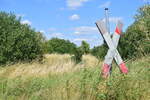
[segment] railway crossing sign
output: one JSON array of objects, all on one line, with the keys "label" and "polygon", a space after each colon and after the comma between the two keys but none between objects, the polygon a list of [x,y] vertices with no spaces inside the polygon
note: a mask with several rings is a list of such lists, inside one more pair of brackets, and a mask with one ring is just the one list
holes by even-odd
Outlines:
[{"label": "railway crossing sign", "polygon": [[[117,49],[118,44],[122,30],[123,25],[121,21],[119,20],[117,23],[117,25],[114,33],[112,37],[112,39],[109,33],[109,30],[107,24],[108,26],[107,22],[108,20],[106,19],[106,21],[102,20],[97,21],[96,24],[97,27],[103,37],[107,44],[109,48],[109,49],[105,57],[104,63],[102,69],[102,73],[103,77],[106,77],[104,78],[108,77],[109,73],[110,74],[112,66],[111,66],[113,59],[114,58],[116,62],[119,67],[120,71],[125,74],[129,73],[128,72],[128,68],[125,65],[125,64],[120,55]],[[105,17],[107,18],[109,17]]]}]

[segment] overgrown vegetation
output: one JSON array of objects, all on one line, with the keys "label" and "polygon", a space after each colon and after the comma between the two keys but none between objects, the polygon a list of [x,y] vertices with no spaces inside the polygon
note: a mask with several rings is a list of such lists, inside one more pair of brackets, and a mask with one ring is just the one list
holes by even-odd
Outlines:
[{"label": "overgrown vegetation", "polygon": [[[77,47],[74,43],[72,43],[68,40],[53,38],[47,41],[45,40],[40,32],[37,32],[28,25],[26,24],[21,24],[21,18],[17,18],[14,14],[10,13],[10,14],[4,12],[0,12],[0,50],[1,48],[0,55],[0,64],[4,64],[12,62],[21,61],[30,61],[37,58],[41,58],[41,60],[44,53],[48,53],[53,54],[51,53],[68,54],[73,54],[76,62],[80,62],[83,54],[87,54],[90,53],[95,56],[99,59],[103,59],[107,52],[108,48],[105,43],[103,45],[95,47],[94,48],[90,50],[89,44],[85,41],[82,41],[81,47]],[[118,49],[124,59],[129,59],[135,57],[141,57],[150,54],[150,19],[149,21],[150,16],[149,11],[150,13],[150,6],[148,5],[144,5],[146,6],[141,7],[135,17],[135,22],[130,26],[128,28],[121,38]]]},{"label": "overgrown vegetation", "polygon": [[80,48],[82,49],[84,55],[85,54],[89,54],[90,52],[90,48],[89,44],[85,41],[82,41]]},{"label": "overgrown vegetation", "polygon": [[[0,65],[12,62],[21,61],[21,62],[11,65],[7,65],[4,67],[0,67],[0,100],[150,100],[150,59],[150,6],[146,5],[139,9],[138,13],[135,17],[135,22],[130,26],[122,37],[118,48],[120,52],[124,59],[129,59],[133,57],[138,58],[133,60],[133,59],[126,62],[128,68],[130,72],[126,75],[121,74],[115,64],[113,62],[113,73],[108,79],[104,79],[101,77],[100,70],[99,66],[102,66],[102,62],[98,59],[103,59],[108,49],[105,43],[102,46],[94,47],[91,51],[88,43],[83,40],[81,46],[77,47],[75,44],[70,42],[71,41],[56,38],[46,41],[43,37],[41,33],[37,32],[28,25],[26,24],[21,24],[21,18],[17,18],[14,14],[10,13],[0,12]],[[23,61],[31,61],[37,58],[42,58],[43,55],[45,59],[42,59],[42,63],[35,61],[28,63]],[[92,54],[98,58],[97,60],[94,56],[89,55],[84,55],[87,54]],[[51,53],[49,54],[42,55],[45,53]],[[60,53],[58,54],[51,54],[53,53]],[[74,60],[72,59],[74,55]]]},{"label": "overgrown vegetation", "polygon": [[66,54],[64,53],[70,54],[74,54],[75,53],[76,45],[73,43],[72,43],[68,40],[61,39],[57,38],[53,38],[51,39],[46,42],[47,48],[47,53],[53,53]]},{"label": "overgrown vegetation", "polygon": [[16,18],[16,17],[13,13],[9,13],[9,14],[4,12],[0,12],[0,65],[3,64],[10,63],[8,62],[25,61],[30,61],[37,58],[41,58],[43,54],[43,47],[42,47],[44,39],[41,33],[37,32],[34,31],[36,30],[31,29],[29,25],[25,24],[21,24],[21,18]]},{"label": "overgrown vegetation", "polygon": [[82,61],[82,56],[85,54],[89,54],[90,52],[90,47],[89,45],[86,41],[82,41],[81,46],[75,49],[74,57],[73,57],[77,64],[78,63]]},{"label": "overgrown vegetation", "polygon": [[[106,80],[101,77],[100,72],[98,65],[93,68],[87,66],[85,66],[90,64],[85,64],[88,62],[83,62],[84,66],[85,67],[80,67],[80,70],[72,71],[71,69],[66,73],[61,73],[53,74],[49,73],[48,75],[37,76],[39,75],[31,76],[27,76],[26,74],[21,76],[17,76],[12,78],[6,75],[15,68],[11,69],[13,67],[8,67],[8,69],[3,69],[1,70],[8,70],[4,72],[6,74],[4,77],[1,73],[0,76],[0,100],[149,100],[150,98],[150,93],[149,89],[150,87],[149,83],[150,79],[150,68],[149,63],[150,57],[148,56],[134,61],[127,62],[127,66],[129,67],[130,71],[129,75],[124,75],[120,74],[118,69],[114,64],[113,67],[113,72],[112,76],[108,79]],[[38,65],[42,68],[46,65]],[[54,66],[50,66],[46,68],[48,69]],[[35,68],[32,72],[35,70],[36,73],[36,69]],[[48,61],[51,62],[50,58]],[[31,70],[29,69],[30,70],[26,70],[26,72]],[[64,60],[62,57],[62,61]],[[39,74],[41,73],[40,71]]]},{"label": "overgrown vegetation", "polygon": [[105,55],[107,54],[108,48],[105,42],[103,45],[95,47],[91,50],[91,54],[98,58],[99,59],[104,59]]},{"label": "overgrown vegetation", "polygon": [[149,21],[150,15],[150,6],[148,5],[146,5],[142,7],[138,10],[138,12],[135,17],[135,22],[130,26],[128,28],[126,32],[123,37],[122,37],[119,45],[119,49],[123,58],[129,58],[145,56],[145,55],[150,54],[150,19]]}]

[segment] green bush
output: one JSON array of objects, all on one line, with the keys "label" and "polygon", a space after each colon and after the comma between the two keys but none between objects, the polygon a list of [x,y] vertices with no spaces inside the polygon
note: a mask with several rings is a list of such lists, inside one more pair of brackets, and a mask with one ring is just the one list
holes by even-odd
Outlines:
[{"label": "green bush", "polygon": [[103,45],[95,47],[91,50],[91,54],[95,56],[99,59],[104,59],[105,55],[107,54],[108,48],[105,42]]},{"label": "green bush", "polygon": [[82,56],[84,53],[82,48],[81,47],[77,47],[79,48],[76,48],[74,55],[74,59],[76,63],[78,63],[82,61]]},{"label": "green bush", "polygon": [[82,41],[81,46],[76,48],[74,54],[74,59],[76,62],[77,63],[81,62],[82,60],[82,55],[90,53],[90,47],[88,43],[86,41]]},{"label": "green bush", "polygon": [[84,54],[86,54],[90,53],[90,46],[86,41],[82,41],[81,46],[81,48]]},{"label": "green bush", "polygon": [[68,40],[61,39],[57,38],[54,38],[50,39],[50,40],[46,42],[47,48],[47,52],[50,53],[58,53],[63,54],[67,53],[70,54],[74,54],[76,47],[77,46],[73,43],[72,43]]},{"label": "green bush", "polygon": [[3,64],[5,64],[9,62],[22,61],[30,61],[37,58],[42,57],[43,51],[42,45],[44,40],[42,34],[38,32],[34,32],[36,31],[32,29],[31,28],[29,25],[25,24],[21,24],[21,18],[17,18],[14,14],[10,13],[0,12],[0,65]]},{"label": "green bush", "polygon": [[120,51],[122,56],[124,56],[122,57],[126,59],[128,58],[139,57],[144,56],[150,54],[150,19],[149,21],[150,15],[150,5],[146,5],[146,6],[141,7],[135,17],[135,22],[130,26],[128,28],[124,36],[121,38],[119,46],[119,51]]}]

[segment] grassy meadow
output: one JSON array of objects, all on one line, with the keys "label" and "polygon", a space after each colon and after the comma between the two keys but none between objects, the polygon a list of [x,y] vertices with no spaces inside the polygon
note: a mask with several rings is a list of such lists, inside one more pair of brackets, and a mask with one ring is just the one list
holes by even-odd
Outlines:
[{"label": "grassy meadow", "polygon": [[89,55],[84,55],[81,63],[76,64],[72,59],[72,55],[47,54],[41,63],[35,61],[31,63],[19,63],[12,65],[8,65],[4,67],[0,67],[0,100],[150,100],[150,56],[139,58],[135,60],[134,59],[126,62],[127,66],[129,69],[129,74],[125,75],[120,74],[119,70],[115,64],[113,64],[113,71],[111,76],[107,79],[102,79],[100,71],[101,71],[102,61],[100,61],[93,56]]}]

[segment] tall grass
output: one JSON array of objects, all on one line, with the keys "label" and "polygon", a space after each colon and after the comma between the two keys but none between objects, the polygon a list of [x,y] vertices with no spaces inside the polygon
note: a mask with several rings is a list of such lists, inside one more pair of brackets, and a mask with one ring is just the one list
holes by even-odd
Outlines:
[{"label": "tall grass", "polygon": [[11,78],[20,77],[33,77],[46,76],[50,74],[61,74],[67,72],[72,72],[80,69],[84,67],[85,66],[90,67],[94,67],[98,64],[98,60],[94,57],[90,55],[84,55],[83,58],[83,62],[76,64],[73,60],[71,55],[63,54],[65,55],[54,54],[50,54],[52,55],[45,55],[45,60],[44,58],[43,63],[36,62],[28,63],[19,63],[14,65],[6,66],[5,68],[1,68],[0,73],[1,78],[2,76]]},{"label": "tall grass", "polygon": [[[111,76],[107,79],[103,79],[101,76],[100,71],[100,65],[96,59],[92,64],[92,61],[93,60],[87,61],[87,59],[90,59],[89,55],[83,57],[83,62],[77,65],[75,64],[72,65],[72,69],[66,70],[68,71],[62,72],[65,70],[59,71],[62,73],[55,72],[51,73],[51,71],[47,72],[47,74],[41,74],[41,72],[34,74],[22,73],[25,74],[20,76],[12,74],[19,67],[20,69],[23,68],[27,71],[27,68],[30,73],[30,70],[29,65],[31,67],[37,65],[37,69],[39,67],[46,67],[42,65],[48,65],[46,64],[52,65],[48,67],[52,67],[57,63],[52,63],[55,62],[61,64],[66,67],[65,65],[61,63],[74,62],[70,60],[71,56],[67,55],[47,55],[47,58],[46,58],[44,63],[39,65],[38,64],[38,63],[16,65],[11,66],[4,68],[1,69],[0,76],[0,100],[150,100],[150,57],[144,57],[140,59],[133,61],[127,62],[127,66],[128,66],[130,71],[128,75],[121,75],[116,65],[113,65],[113,72]],[[59,60],[55,61],[55,57],[59,57],[60,61]],[[49,62],[50,59],[53,59],[53,62],[51,61]],[[78,69],[77,69],[73,67],[78,67]],[[11,75],[15,75],[12,78]],[[90,57],[94,60],[95,58]],[[95,64],[94,66],[93,64],[94,62]],[[42,70],[46,71],[46,69]],[[60,58],[62,57],[63,59]]]}]

